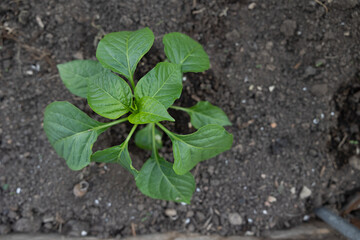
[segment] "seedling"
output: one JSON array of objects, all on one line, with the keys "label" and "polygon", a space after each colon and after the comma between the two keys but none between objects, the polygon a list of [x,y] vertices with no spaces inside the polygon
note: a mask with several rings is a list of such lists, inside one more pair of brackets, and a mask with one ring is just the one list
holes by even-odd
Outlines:
[{"label": "seedling", "polygon": [[[118,163],[126,169],[135,177],[136,185],[142,193],[152,198],[189,203],[195,188],[195,179],[189,171],[198,163],[215,156],[231,148],[234,137],[222,127],[231,124],[224,112],[219,108],[205,101],[198,102],[195,106],[188,108],[173,106],[174,101],[180,97],[182,90],[182,74],[186,72],[203,72],[209,68],[209,60],[208,56],[200,44],[186,35],[176,32],[164,35],[163,40],[168,61],[159,63],[135,84],[134,73],[139,61],[150,49],[154,41],[154,34],[148,27],[135,31],[128,31],[116,32],[108,34],[99,42],[96,53],[98,61],[88,60],[77,60],[58,65],[60,76],[65,85],[73,94],[87,99],[89,105],[97,114],[115,121],[104,123],[96,121],[67,101],[53,102],[45,108],[44,129],[51,144],[59,155],[66,160],[67,165],[73,170],[80,170],[92,162],[111,163]],[[123,143],[112,147],[92,153],[92,147],[98,136],[110,127],[128,121],[134,125]],[[198,130],[192,134],[184,135],[173,133],[159,122],[176,120],[168,114],[168,108],[184,111],[190,115],[192,126]],[[129,142],[137,127],[143,124],[147,125],[135,133],[135,144],[140,148],[152,151],[151,157],[146,161],[139,171],[133,167],[128,148]],[[174,163],[167,161],[159,155],[158,149],[162,147],[162,134],[161,130],[172,140]],[[128,83],[121,76],[127,79]]]}]

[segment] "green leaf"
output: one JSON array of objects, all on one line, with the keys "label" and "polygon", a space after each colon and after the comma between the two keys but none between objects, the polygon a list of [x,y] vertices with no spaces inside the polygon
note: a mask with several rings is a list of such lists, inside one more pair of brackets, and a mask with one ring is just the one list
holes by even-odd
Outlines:
[{"label": "green leaf", "polygon": [[166,109],[172,105],[176,99],[180,97],[182,90],[182,76],[181,69],[180,65],[166,62],[159,63],[139,81],[135,89],[135,97],[137,100],[145,96],[151,97],[157,100],[164,105]]},{"label": "green leaf", "polygon": [[211,124],[200,128],[195,133],[184,135],[175,134],[166,129],[161,128],[167,133],[171,140],[173,145],[174,163],[174,170],[176,173],[181,175],[186,173],[192,169],[195,165],[201,161],[211,158],[231,148],[233,141],[233,136],[227,132],[224,128],[218,125]]},{"label": "green leaf", "polygon": [[132,79],[137,65],[141,58],[148,52],[152,45],[154,41],[154,36],[152,31],[148,28],[144,28],[136,31],[125,31],[110,33],[106,35],[99,43],[97,48],[96,55],[97,58],[103,66],[123,75],[128,79]]},{"label": "green leaf", "polygon": [[[152,127],[149,123],[146,127],[138,131],[135,135],[135,144],[140,148],[147,150],[152,150],[153,145],[152,136]],[[162,132],[156,128],[155,129],[155,139],[156,149],[160,149],[162,146]]]},{"label": "green leaf", "polygon": [[132,103],[132,94],[131,90],[129,86],[123,79],[111,72],[106,70],[100,74],[95,77],[89,79],[88,86],[88,97],[87,97],[89,106],[97,113],[102,116],[111,119],[116,119],[130,111]]},{"label": "green leaf", "polygon": [[123,144],[116,146],[103,150],[95,152],[91,157],[91,161],[95,162],[112,163],[117,163],[124,167],[126,169],[135,177],[137,176],[138,172],[133,166],[132,163],[128,150],[128,144],[121,143]]},{"label": "green leaf", "polygon": [[232,125],[228,118],[222,109],[219,108],[206,101],[200,101],[194,106],[190,108],[176,108],[175,106],[175,109],[179,109],[187,112],[190,116],[191,120],[191,124],[197,129],[209,124],[216,124],[221,126],[225,126]]},{"label": "green leaf", "polygon": [[160,102],[153,98],[145,96],[138,101],[136,103],[138,109],[137,112],[132,113],[128,118],[130,123],[135,124],[140,124],[153,123],[166,120],[169,121],[175,121],[169,114],[166,110],[166,108]]},{"label": "green leaf", "polygon": [[101,64],[97,61],[89,60],[76,60],[62,64],[58,64],[57,67],[59,71],[60,77],[65,85],[70,91],[72,93],[80,97],[87,98],[87,82],[89,78],[101,72],[103,68]]},{"label": "green leaf", "polygon": [[163,42],[165,47],[165,51],[166,55],[171,62],[179,64],[182,66],[182,72],[202,72],[209,69],[210,65],[209,58],[207,54],[199,43],[188,36],[181,33],[176,32],[167,34],[163,38]]},{"label": "green leaf", "polygon": [[83,112],[68,102],[54,102],[46,106],[44,118],[44,130],[51,144],[54,148],[59,156],[63,157],[71,170],[79,170],[90,164],[90,157],[92,153],[92,147],[98,136],[108,128],[104,123],[101,123],[92,119]]},{"label": "green leaf", "polygon": [[141,169],[136,179],[136,184],[140,191],[144,194],[152,198],[158,199],[167,200],[178,202],[184,202],[189,204],[193,193],[195,189],[195,181],[193,176],[189,172],[183,175],[179,176],[174,172],[172,164],[166,161],[162,158],[156,153],[147,160]]}]

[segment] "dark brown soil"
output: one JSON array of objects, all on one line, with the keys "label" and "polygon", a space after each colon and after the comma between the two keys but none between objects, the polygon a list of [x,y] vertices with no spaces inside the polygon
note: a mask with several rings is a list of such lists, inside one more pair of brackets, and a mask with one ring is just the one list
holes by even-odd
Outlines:
[{"label": "dark brown soil", "polygon": [[[327,8],[312,0],[297,1],[279,0],[246,1],[226,0],[169,1],[143,0],[126,1],[104,0],[100,1],[30,0],[1,0],[0,5],[0,168],[0,234],[11,231],[26,232],[60,232],[70,235],[121,236],[132,234],[131,226],[140,234],[156,232],[177,231],[232,235],[246,232],[258,235],[266,229],[284,229],[306,221],[316,206],[325,205],[338,209],[345,199],[346,193],[360,187],[360,171],[348,165],[348,158],[358,153],[359,129],[360,17],[360,4],[358,0],[321,0]],[[158,62],[165,58],[161,41],[163,34],[174,31],[186,33],[203,44],[211,59],[212,69],[203,74],[186,74],[183,94],[177,105],[192,106],[199,98],[224,108],[234,125],[228,129],[236,137],[231,150],[201,164],[195,171],[197,186],[191,206],[149,199],[138,191],[130,174],[117,165],[93,165],[79,172],[72,172],[50,146],[42,129],[43,113],[45,106],[55,100],[68,100],[94,117],[85,100],[74,97],[63,85],[56,69],[56,64],[76,59],[94,59],[97,42],[105,33],[124,30],[134,30],[148,25],[157,36],[154,46],[141,62],[137,74],[138,79]],[[129,128],[126,124],[115,127],[101,136],[95,148],[101,148],[121,143]],[[167,125],[177,132],[186,133],[194,130],[188,128],[189,117],[174,111],[170,113],[177,119],[176,125]],[[88,193],[81,199],[74,198],[73,186],[85,179],[90,185]],[[138,149],[132,144],[130,148],[132,158],[138,168],[150,153]],[[170,141],[164,137],[166,147],[161,151],[164,157],[171,159]],[[242,217],[242,225],[236,225],[228,218],[237,213]],[[299,196],[304,187],[311,189],[311,195],[303,199]],[[177,217],[169,218],[165,213],[165,209],[176,209]]]}]

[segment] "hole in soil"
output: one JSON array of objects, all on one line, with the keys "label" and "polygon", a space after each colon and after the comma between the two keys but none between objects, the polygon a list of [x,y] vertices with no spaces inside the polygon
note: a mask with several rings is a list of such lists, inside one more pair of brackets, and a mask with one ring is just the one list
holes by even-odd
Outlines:
[{"label": "hole in soil", "polygon": [[331,138],[329,146],[331,154],[332,153],[336,155],[335,165],[339,168],[348,163],[348,159],[353,155],[357,154],[357,151],[360,147],[360,130],[359,132],[360,124],[360,71],[348,84],[339,88],[334,97],[335,106],[338,113],[337,123],[336,127],[330,130]]}]

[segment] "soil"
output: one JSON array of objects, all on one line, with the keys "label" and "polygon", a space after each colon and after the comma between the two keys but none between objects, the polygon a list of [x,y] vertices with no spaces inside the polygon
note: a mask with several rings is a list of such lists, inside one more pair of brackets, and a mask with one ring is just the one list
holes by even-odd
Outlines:
[{"label": "soil", "polygon": [[[245,233],[259,235],[265,230],[290,228],[313,217],[312,209],[323,204],[339,211],[348,193],[360,189],[360,171],[349,164],[349,158],[359,153],[360,4],[358,0],[297,1],[279,0],[246,1],[226,0],[163,1],[149,0],[120,1],[110,0],[103,1],[25,0],[20,1],[2,0],[0,4],[0,67],[0,234],[12,232],[60,232],[71,236],[90,235],[102,237],[132,235],[134,230],[138,234],[173,231],[228,235]],[[98,120],[105,121],[92,112],[84,100],[73,96],[62,84],[55,65],[76,59],[94,59],[97,42],[105,33],[124,30],[133,30],[149,26],[156,35],[155,45],[139,64],[137,79],[165,57],[161,40],[164,34],[175,31],[186,33],[203,44],[211,60],[211,70],[198,74],[185,74],[183,96],[175,104],[187,107],[196,103],[199,99],[208,101],[223,108],[234,124],[226,129],[235,135],[233,149],[202,163],[194,171],[197,187],[190,206],[147,198],[137,191],[133,177],[118,165],[92,165],[79,172],[70,171],[62,158],[58,157],[46,138],[42,126],[44,107],[56,100],[68,100]],[[99,149],[121,143],[130,127],[123,123],[102,134],[95,148]],[[177,122],[167,127],[179,133],[194,132],[188,127],[189,117],[181,113],[171,111]],[[130,149],[131,155],[136,167],[140,167],[149,155],[146,151],[138,150],[132,142]],[[82,180],[89,182],[89,190],[83,198],[75,198],[72,188]],[[160,153],[167,159],[172,160],[171,142],[164,136],[165,146]],[[164,213],[166,209],[176,209],[176,216],[171,218]]]}]

